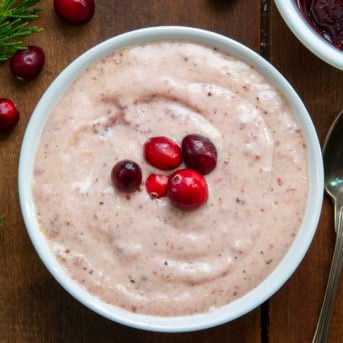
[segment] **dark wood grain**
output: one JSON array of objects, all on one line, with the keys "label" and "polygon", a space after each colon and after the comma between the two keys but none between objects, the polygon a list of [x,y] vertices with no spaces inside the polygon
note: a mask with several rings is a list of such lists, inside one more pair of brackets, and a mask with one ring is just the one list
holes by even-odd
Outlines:
[{"label": "dark wood grain", "polygon": [[36,80],[25,84],[14,81],[9,72],[7,64],[0,65],[0,97],[9,97],[16,102],[21,113],[21,119],[19,125],[10,135],[0,138],[0,212],[6,214],[6,222],[0,230],[0,342],[7,342],[181,342],[260,342],[260,313],[259,309],[233,322],[217,328],[195,333],[171,335],[149,333],[127,328],[113,323],[98,316],[85,308],[67,294],[52,278],[40,261],[31,244],[23,224],[18,204],[17,183],[17,167],[20,146],[26,125],[35,106],[46,88],[62,69],[80,54],[97,43],[116,34],[140,27],[158,25],[187,25],[209,29],[232,37],[258,51],[260,38],[260,0],[233,0],[227,1],[209,0],[97,0],[96,16],[90,23],[82,27],[73,27],[60,23],[53,14],[52,1],[42,1],[44,10],[38,23],[44,27],[45,31],[30,38],[28,42],[41,46],[45,50],[47,62],[43,72]]},{"label": "dark wood grain", "polygon": [[[270,342],[287,342],[292,343],[311,342],[316,325],[324,293],[335,240],[332,205],[326,197],[323,208],[318,230],[310,249],[301,265],[289,281],[270,301],[270,326],[269,330]],[[276,7],[272,6],[270,21],[270,60],[288,79],[302,98],[310,113],[319,135],[321,142],[323,142],[330,126],[336,116],[343,107],[343,73],[326,64],[313,55],[297,40],[286,26],[277,12]],[[341,280],[330,330],[329,342],[343,342],[343,280]]]}]

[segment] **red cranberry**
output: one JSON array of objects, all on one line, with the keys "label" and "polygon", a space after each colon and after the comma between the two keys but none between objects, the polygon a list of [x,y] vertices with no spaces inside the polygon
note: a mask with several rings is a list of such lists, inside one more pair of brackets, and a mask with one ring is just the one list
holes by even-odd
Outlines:
[{"label": "red cranberry", "polygon": [[169,170],[177,168],[181,164],[182,160],[182,155],[180,147],[172,140],[166,137],[153,137],[148,140],[144,145],[145,159],[153,166],[159,169],[164,170]]},{"label": "red cranberry", "polygon": [[91,20],[94,14],[95,10],[95,5],[94,0],[54,0],[54,7],[55,11],[60,18],[66,22],[70,24],[80,25],[85,23]]},{"label": "red cranberry", "polygon": [[214,145],[209,139],[199,135],[193,134],[184,137],[182,143],[182,150],[185,163],[187,167],[195,170],[204,175],[209,173],[216,167],[217,159],[217,151]]},{"label": "red cranberry", "polygon": [[19,113],[16,108],[15,104],[10,100],[5,98],[0,98],[0,132],[5,132],[9,130],[15,126],[18,123],[19,119]]},{"label": "red cranberry", "polygon": [[164,175],[160,175],[152,174],[147,178],[146,183],[146,187],[147,191],[151,197],[152,198],[158,198],[163,197],[167,195],[169,177]]},{"label": "red cranberry", "polygon": [[207,200],[208,196],[208,187],[205,179],[202,175],[195,171],[191,169],[184,169],[176,171],[169,179],[168,190],[168,196],[173,206],[182,210],[192,210],[197,208],[204,204]]},{"label": "red cranberry", "polygon": [[42,49],[36,46],[30,46],[25,50],[21,50],[15,53],[12,57],[10,61],[10,68],[13,75],[19,79],[26,80],[30,80],[34,78],[39,74],[43,67],[45,61],[45,57],[44,53]]},{"label": "red cranberry", "polygon": [[129,160],[122,160],[115,165],[112,170],[111,174],[111,178],[113,183],[118,190],[124,192],[131,192],[136,191],[139,187],[141,183],[142,179],[142,173],[140,168],[138,164],[133,161]]}]

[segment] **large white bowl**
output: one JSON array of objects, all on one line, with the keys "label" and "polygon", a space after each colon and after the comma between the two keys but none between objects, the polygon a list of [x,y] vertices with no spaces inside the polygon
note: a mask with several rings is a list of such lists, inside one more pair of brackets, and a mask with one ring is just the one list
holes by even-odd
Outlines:
[{"label": "large white bowl", "polygon": [[325,39],[317,32],[313,29],[306,19],[294,0],[275,0],[276,5],[281,15],[291,30],[302,43],[315,55],[327,63],[343,71],[343,52],[336,48]]},{"label": "large white bowl", "polygon": [[[183,27],[153,27],[130,32],[112,38],[94,47],[82,55],[69,65],[56,79],[44,94],[33,113],[27,128],[22,145],[19,166],[19,193],[21,209],[28,232],[34,246],[42,261],[54,277],[69,293],[86,306],[101,315],[114,321],[137,328],[154,331],[169,332],[177,332],[192,331],[212,327],[236,319],[257,307],[277,291],[293,273],[303,258],[310,245],[316,229],[321,209],[323,193],[323,169],[321,151],[316,132],[309,115],[301,100],[286,80],[275,68],[253,51],[233,40],[215,33],[198,29]],[[58,262],[49,247],[44,235],[39,229],[31,188],[34,161],[40,138],[50,113],[61,96],[71,84],[85,69],[99,59],[117,49],[136,44],[170,39],[196,42],[214,47],[253,66],[281,91],[290,104],[296,119],[303,131],[308,147],[309,181],[309,193],[306,211],[303,222],[297,235],[287,254],[271,274],[256,288],[244,296],[225,306],[204,314],[174,317],[163,317],[135,314],[120,308],[105,303],[87,292],[71,279]]]}]

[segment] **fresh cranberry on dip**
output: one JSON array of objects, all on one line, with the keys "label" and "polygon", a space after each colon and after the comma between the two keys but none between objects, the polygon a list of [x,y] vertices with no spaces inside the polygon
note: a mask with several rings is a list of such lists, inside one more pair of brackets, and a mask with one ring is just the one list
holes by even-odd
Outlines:
[{"label": "fresh cranberry on dip", "polygon": [[[68,67],[51,86],[35,110],[24,139],[19,168],[19,189],[24,218],[34,245],[48,268],[67,290],[88,307],[111,319],[130,326],[149,330],[175,332],[202,329],[232,320],[261,304],[281,286],[300,263],[313,237],[320,212],[323,189],[322,161],[318,139],[307,111],[290,85],[273,67],[255,53],[236,42],[214,33],[195,29],[175,27],[163,27],[139,30],[110,39],[83,55]],[[151,151],[145,153],[146,144],[151,144]]]}]

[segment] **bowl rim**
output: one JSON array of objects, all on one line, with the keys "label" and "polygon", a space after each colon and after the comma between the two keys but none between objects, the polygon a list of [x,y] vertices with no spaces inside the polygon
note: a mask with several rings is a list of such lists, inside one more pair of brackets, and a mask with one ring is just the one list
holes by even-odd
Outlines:
[{"label": "bowl rim", "polygon": [[[29,121],[22,144],[19,161],[18,184],[20,205],[25,225],[33,245],[43,263],[60,285],[76,299],[90,309],[102,316],[118,323],[143,330],[161,332],[187,332],[209,328],[231,321],[253,310],[273,295],[287,280],[293,273],[302,260],[309,247],[314,236],[321,211],[324,185],[323,180],[323,165],[321,151],[317,135],[310,117],[303,103],[288,82],[272,65],[251,49],[232,39],[213,32],[196,28],[177,26],[162,26],[139,29],[118,35],[99,44],[82,54],[61,72],[48,88],[37,105]],[[309,190],[308,199],[304,219],[294,240],[286,254],[265,280],[247,294],[224,306],[207,313],[183,316],[162,317],[149,315],[135,314],[115,306],[110,305],[93,296],[72,280],[56,259],[49,247],[44,235],[40,230],[36,215],[34,203],[31,191],[31,182],[33,175],[33,165],[41,135],[51,110],[71,84],[85,69],[99,59],[113,51],[133,45],[166,40],[178,40],[189,41],[217,48],[224,53],[238,58],[255,67],[270,82],[277,87],[289,102],[297,120],[303,131],[308,148]]]},{"label": "bowl rim", "polygon": [[277,6],[279,12],[290,29],[301,42],[304,45],[314,54],[323,61],[343,71],[343,52],[336,48],[329,42],[313,29],[301,12],[294,0],[275,0],[276,8]]}]

